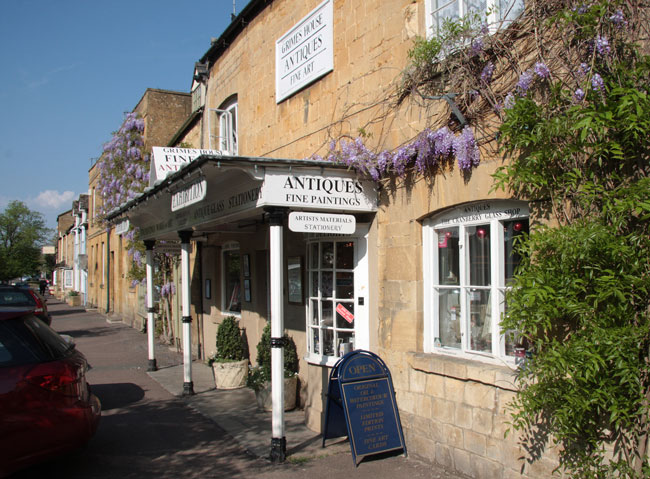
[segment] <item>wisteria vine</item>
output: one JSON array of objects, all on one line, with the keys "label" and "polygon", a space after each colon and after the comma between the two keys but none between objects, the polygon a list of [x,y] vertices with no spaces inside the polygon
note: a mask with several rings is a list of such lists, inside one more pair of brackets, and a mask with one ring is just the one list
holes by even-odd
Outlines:
[{"label": "wisteria vine", "polygon": [[123,123],[118,131],[114,133],[110,141],[103,146],[103,153],[98,162],[99,174],[99,192],[103,200],[100,214],[105,215],[110,211],[141,193],[147,185],[149,178],[149,156],[143,153],[144,143],[143,139],[144,125],[144,120],[132,112],[127,114]]}]

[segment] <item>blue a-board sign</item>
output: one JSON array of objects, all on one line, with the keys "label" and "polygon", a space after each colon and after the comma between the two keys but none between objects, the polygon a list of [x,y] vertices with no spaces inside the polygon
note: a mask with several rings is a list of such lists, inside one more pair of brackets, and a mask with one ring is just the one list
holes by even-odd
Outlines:
[{"label": "blue a-board sign", "polygon": [[330,373],[323,440],[323,447],[326,439],[345,436],[349,438],[353,460],[356,466],[365,456],[402,449],[406,456],[406,450],[390,372],[383,361],[373,352],[362,350],[356,350],[347,354],[338,361]]}]

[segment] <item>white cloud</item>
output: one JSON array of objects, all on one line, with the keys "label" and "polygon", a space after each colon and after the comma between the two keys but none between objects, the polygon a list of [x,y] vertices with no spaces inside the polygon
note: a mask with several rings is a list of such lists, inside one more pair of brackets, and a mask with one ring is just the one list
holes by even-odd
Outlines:
[{"label": "white cloud", "polygon": [[73,191],[65,191],[61,193],[56,190],[46,190],[38,194],[36,198],[31,201],[34,205],[44,208],[56,210],[61,209],[68,209],[72,206],[71,204],[76,195]]}]

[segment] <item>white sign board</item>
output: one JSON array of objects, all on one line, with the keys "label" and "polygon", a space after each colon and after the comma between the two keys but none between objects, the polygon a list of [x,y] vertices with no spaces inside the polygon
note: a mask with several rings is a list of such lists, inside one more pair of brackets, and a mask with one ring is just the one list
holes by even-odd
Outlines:
[{"label": "white sign board", "polygon": [[300,212],[291,212],[289,215],[289,229],[294,232],[315,233],[348,234],[354,234],[356,227],[356,220],[353,215]]},{"label": "white sign board", "polygon": [[188,186],[172,194],[171,199],[171,211],[173,212],[199,202],[205,199],[207,191],[207,181],[203,178],[194,182]]},{"label": "white sign board", "polygon": [[333,70],[333,0],[326,0],[299,22],[280,38],[276,42],[276,103],[279,103],[300,89]]},{"label": "white sign board", "polygon": [[125,219],[119,223],[116,224],[115,228],[115,232],[117,235],[121,235],[127,232],[129,229],[130,224],[128,219]]},{"label": "white sign board", "polygon": [[154,147],[152,149],[152,160],[150,163],[150,171],[149,186],[153,186],[157,182],[162,180],[168,175],[179,170],[183,165],[192,161],[202,155],[220,155],[223,153],[218,150],[182,148],[162,147]]},{"label": "white sign board", "polygon": [[371,183],[354,178],[331,175],[327,176],[311,174],[292,174],[267,172],[264,182],[263,191],[263,198],[267,205],[280,205],[300,209],[306,208],[313,209],[344,211],[376,211],[376,191]]}]

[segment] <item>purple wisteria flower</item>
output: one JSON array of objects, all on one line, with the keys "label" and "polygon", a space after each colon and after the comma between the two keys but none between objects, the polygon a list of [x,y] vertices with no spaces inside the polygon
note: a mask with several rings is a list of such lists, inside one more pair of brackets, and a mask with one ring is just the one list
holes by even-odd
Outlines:
[{"label": "purple wisteria flower", "polygon": [[613,14],[609,17],[609,20],[615,25],[620,28],[621,28],[627,25],[628,23],[622,11],[622,10],[619,9]]},{"label": "purple wisteria flower", "polygon": [[573,98],[574,102],[578,103],[582,101],[584,99],[585,95],[585,93],[583,89],[581,88],[577,88],[579,89],[576,89],[573,95]]},{"label": "purple wisteria flower", "polygon": [[604,82],[601,76],[597,73],[595,73],[592,77],[591,81],[592,89],[595,91],[600,92],[604,90]]},{"label": "purple wisteria flower", "polygon": [[516,101],[515,97],[512,93],[508,93],[504,100],[504,108],[507,109],[512,109],[514,106]]},{"label": "purple wisteria flower", "polygon": [[480,76],[481,80],[484,84],[488,84],[491,81],[494,70],[494,65],[492,62],[488,62],[484,67],[482,71]]},{"label": "purple wisteria flower", "polygon": [[586,63],[581,63],[579,68],[578,69],[577,73],[579,77],[583,78],[588,75],[589,71],[590,73],[591,67]]},{"label": "purple wisteria flower", "polygon": [[483,52],[484,46],[483,38],[479,37],[474,39],[473,39],[471,43],[471,49],[470,47],[471,55],[469,56],[476,56]]},{"label": "purple wisteria flower", "polygon": [[529,90],[532,84],[533,80],[533,76],[532,71],[528,70],[522,73],[516,86],[518,92],[523,95]]},{"label": "purple wisteria flower", "polygon": [[460,135],[456,137],[453,143],[453,149],[456,156],[459,168],[464,171],[468,171],[473,167],[478,166],[480,159],[480,154],[472,129],[466,125]]},{"label": "purple wisteria flower", "polygon": [[549,78],[550,76],[550,71],[546,64],[542,62],[537,62],[534,66],[534,71],[537,76],[543,79]]},{"label": "purple wisteria flower", "polygon": [[607,38],[603,36],[599,35],[598,35],[595,40],[595,48],[599,55],[604,56],[609,55],[611,49]]}]

